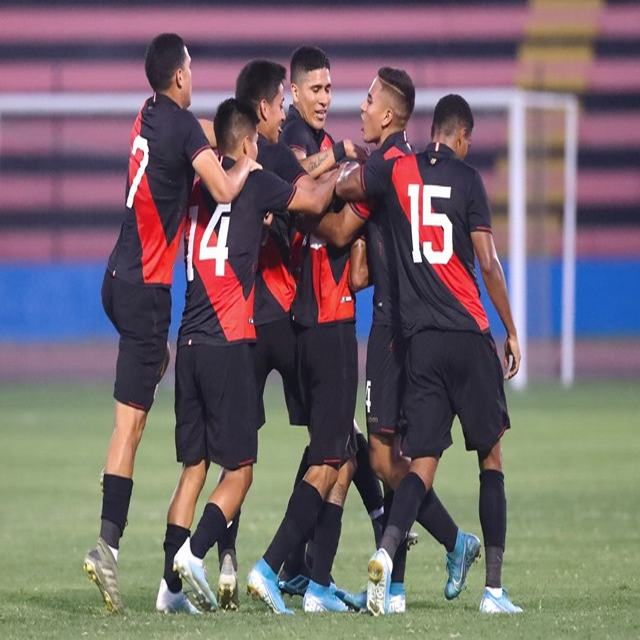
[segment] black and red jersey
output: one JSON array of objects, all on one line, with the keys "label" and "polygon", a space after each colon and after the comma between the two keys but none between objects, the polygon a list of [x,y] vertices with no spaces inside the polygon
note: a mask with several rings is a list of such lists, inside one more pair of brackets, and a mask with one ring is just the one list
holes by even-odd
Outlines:
[{"label": "black and red jersey", "polygon": [[397,272],[400,316],[403,332],[408,336],[425,329],[484,332],[490,328],[481,300],[476,277],[471,231],[491,231],[491,216],[487,197],[479,172],[455,157],[453,151],[439,142],[428,146],[424,153],[382,162],[367,163],[362,171],[363,185],[368,198],[381,201],[389,219]]},{"label": "black and red jersey", "polygon": [[156,94],[145,102],[136,119],[130,135],[130,150],[128,174],[125,196],[125,216],[118,239],[108,261],[108,270],[118,277],[135,284],[171,285],[173,269],[194,177],[192,162],[199,153],[210,147],[203,131],[194,115],[163,94]]},{"label": "black and red jersey", "polygon": [[[302,241],[302,263],[296,293],[291,310],[293,319],[298,323],[307,327],[338,322],[353,321],[355,317],[355,297],[349,287],[350,247],[338,248],[327,245],[325,241],[309,233]],[[300,149],[308,156],[330,149],[333,145],[333,138],[323,130],[316,130],[308,125],[295,107],[291,106],[282,129],[280,140],[293,149]]]},{"label": "black and red jersey", "polygon": [[[255,340],[254,311],[255,279],[264,217],[270,210],[286,210],[296,188],[268,171],[254,171],[249,176],[241,192],[232,203],[217,203],[198,180],[194,187],[189,208],[189,223],[185,231],[185,252],[187,279],[186,300],[177,344],[205,344],[222,345]],[[222,166],[228,171],[235,161],[223,157]]]},{"label": "black and red jersey", "polygon": [[[256,282],[254,321],[257,326],[276,321],[288,316],[296,292],[296,276],[293,271],[297,252],[301,251],[302,235],[296,231],[291,216],[286,212],[273,211],[274,219],[260,251],[258,271]],[[299,178],[307,174],[290,148],[282,142],[272,143],[262,136],[258,137],[258,162],[266,169],[274,173],[290,184],[295,184]]]},{"label": "black and red jersey", "polygon": [[[374,286],[373,305],[373,324],[387,325],[399,324],[395,268],[389,264],[392,248],[389,244],[389,217],[384,210],[381,201],[373,201],[369,203],[352,203],[352,209],[357,215],[367,221],[366,229],[367,253],[370,279]],[[368,160],[372,165],[413,153],[406,139],[406,133],[402,131],[390,135],[379,148],[373,151]]]}]

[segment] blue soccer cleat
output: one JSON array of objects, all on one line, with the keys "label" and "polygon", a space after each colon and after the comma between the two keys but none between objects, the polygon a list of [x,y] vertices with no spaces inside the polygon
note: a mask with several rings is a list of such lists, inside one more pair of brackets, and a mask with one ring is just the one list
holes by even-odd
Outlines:
[{"label": "blue soccer cleat", "polygon": [[293,615],[293,611],[286,607],[278,586],[278,581],[277,576],[262,557],[249,573],[247,584],[247,591],[253,598],[262,600],[269,608],[277,614],[288,615]]},{"label": "blue soccer cleat", "polygon": [[217,609],[217,600],[208,583],[206,570],[203,560],[193,555],[190,545],[190,538],[187,538],[174,557],[173,570],[177,572],[180,576],[193,590],[200,607],[204,610],[213,611]]},{"label": "blue soccer cleat", "polygon": [[480,555],[481,544],[479,539],[475,535],[463,532],[459,530],[457,536],[455,546],[453,551],[446,554],[446,566],[448,575],[448,579],[444,589],[444,595],[447,600],[455,599],[461,592],[464,586],[467,574],[472,564]]},{"label": "blue soccer cleat", "polygon": [[351,609],[355,611],[365,611],[367,606],[367,591],[365,590],[357,593],[353,593],[340,589],[336,589],[335,593],[338,598]]},{"label": "blue soccer cleat", "polygon": [[304,596],[309,584],[309,577],[299,574],[287,580],[278,579],[278,586],[281,592],[291,596]]},{"label": "blue soccer cleat", "polygon": [[310,581],[303,600],[303,610],[308,613],[333,612],[338,612],[342,613],[352,611],[338,596],[335,584],[324,586],[312,581]]},{"label": "blue soccer cleat", "polygon": [[404,584],[400,582],[392,582],[390,586],[389,608],[388,613],[392,614],[395,613],[406,613],[406,597]]},{"label": "blue soccer cleat", "polygon": [[391,574],[393,567],[393,563],[388,553],[384,548],[380,548],[372,556],[368,564],[367,607],[368,611],[375,616],[383,615],[388,613],[389,607],[391,578]]},{"label": "blue soccer cleat", "polygon": [[506,589],[500,589],[501,595],[499,596],[492,594],[489,588],[486,586],[480,603],[479,611],[483,613],[493,614],[498,613],[515,614],[520,613],[524,610],[522,608],[512,603],[508,596]]}]

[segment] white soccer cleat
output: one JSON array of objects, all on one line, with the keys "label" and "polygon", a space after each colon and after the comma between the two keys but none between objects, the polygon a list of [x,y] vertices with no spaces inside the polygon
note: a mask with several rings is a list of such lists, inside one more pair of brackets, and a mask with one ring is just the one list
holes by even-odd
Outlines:
[{"label": "white soccer cleat", "polygon": [[479,609],[481,613],[498,614],[502,613],[511,614],[515,614],[522,613],[523,609],[520,607],[512,603],[505,589],[501,589],[500,595],[492,593],[488,587],[486,587],[481,600]]},{"label": "white soccer cleat", "polygon": [[206,570],[203,560],[193,555],[190,545],[190,538],[187,538],[174,557],[173,570],[177,572],[183,580],[187,582],[194,591],[199,603],[206,610],[215,610],[217,607],[217,602],[215,596],[211,590],[207,580]]},{"label": "white soccer cleat", "polygon": [[183,591],[176,593],[171,592],[168,587],[164,578],[161,580],[156,602],[156,611],[165,614],[172,614],[183,613],[193,615],[198,615],[201,613],[187,598]]},{"label": "white soccer cleat", "polygon": [[380,548],[372,556],[368,564],[367,604],[368,611],[375,616],[382,615],[389,613],[390,588],[393,563],[388,553],[384,548]]},{"label": "white soccer cleat", "polygon": [[237,573],[234,567],[231,555],[225,553],[221,566],[218,583],[218,600],[220,608],[224,610],[231,610],[236,611],[239,607],[239,601],[237,577]]}]

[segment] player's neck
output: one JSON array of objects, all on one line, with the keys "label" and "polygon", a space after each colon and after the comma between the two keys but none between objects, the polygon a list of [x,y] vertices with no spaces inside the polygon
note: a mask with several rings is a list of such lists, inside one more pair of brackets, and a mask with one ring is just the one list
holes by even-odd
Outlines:
[{"label": "player's neck", "polygon": [[383,130],[382,134],[378,142],[378,146],[382,146],[386,140],[394,134],[403,132],[405,128],[399,127],[395,127],[397,128],[392,128]]},{"label": "player's neck", "polygon": [[174,85],[165,91],[158,92],[159,94],[164,95],[169,98],[181,107],[180,108],[184,109],[188,108],[190,104],[182,93]]}]

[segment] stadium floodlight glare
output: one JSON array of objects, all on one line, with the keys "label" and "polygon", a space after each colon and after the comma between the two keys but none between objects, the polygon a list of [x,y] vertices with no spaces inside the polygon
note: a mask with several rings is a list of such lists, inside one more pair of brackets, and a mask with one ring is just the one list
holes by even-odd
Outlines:
[{"label": "stadium floodlight glare", "polygon": [[[473,110],[506,112],[508,119],[508,190],[509,290],[513,313],[520,340],[523,359],[519,375],[514,378],[512,385],[518,389],[524,388],[528,382],[527,271],[527,115],[533,111],[563,113],[564,169],[563,202],[560,374],[563,385],[569,386],[573,383],[575,374],[574,354],[575,348],[575,288],[578,120],[579,106],[575,95],[502,88],[449,88],[416,90],[415,113],[431,113],[440,97],[449,93],[457,93],[465,97]],[[9,93],[0,95],[0,132],[3,116],[34,117],[93,116],[115,116],[136,114],[149,93],[95,93],[61,92],[57,93]],[[333,114],[345,115],[358,113],[362,97],[361,90],[334,90],[331,109]],[[210,111],[210,105],[218,104],[228,97],[227,92],[202,92],[194,94],[192,109]]]}]

